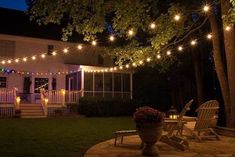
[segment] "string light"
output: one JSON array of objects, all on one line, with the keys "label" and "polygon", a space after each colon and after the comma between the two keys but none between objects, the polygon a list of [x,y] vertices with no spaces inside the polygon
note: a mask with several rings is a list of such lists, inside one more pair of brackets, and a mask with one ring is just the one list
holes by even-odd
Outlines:
[{"label": "string light", "polygon": [[122,70],[123,68],[123,66],[119,66],[119,69]]},{"label": "string light", "polygon": [[193,40],[189,43],[193,46],[195,46],[197,44],[196,40]]},{"label": "string light", "polygon": [[211,33],[207,35],[207,39],[212,39],[212,34]]},{"label": "string light", "polygon": [[129,64],[128,64],[124,67],[129,68]]},{"label": "string light", "polygon": [[171,51],[169,49],[166,53],[168,56],[171,55]]},{"label": "string light", "polygon": [[181,47],[180,45],[178,48],[178,51],[182,51],[183,49],[182,45]]},{"label": "string light", "polygon": [[45,54],[41,54],[41,58],[45,58],[47,56]]},{"label": "string light", "polygon": [[230,31],[231,29],[231,27],[230,26],[226,26],[225,29],[226,31]]},{"label": "string light", "polygon": [[97,44],[97,43],[94,39],[92,42],[93,47],[94,46],[98,45]]},{"label": "string light", "polygon": [[149,57],[145,60],[148,62],[152,61],[151,60],[151,58]]},{"label": "string light", "polygon": [[210,10],[210,6],[209,5],[205,5],[203,8],[204,13],[205,12],[208,12]]},{"label": "string light", "polygon": [[52,54],[54,56],[58,55],[57,54],[56,51],[53,51]]},{"label": "string light", "polygon": [[132,62],[132,66],[135,67],[138,65],[134,62],[133,64]]},{"label": "string light", "polygon": [[109,38],[109,39],[112,43],[115,39],[114,35],[111,35]]},{"label": "string light", "polygon": [[151,29],[155,29],[156,28],[156,24],[155,23],[151,23],[150,26]]},{"label": "string light", "polygon": [[139,64],[142,65],[143,63],[142,59],[140,62],[139,60]]},{"label": "string light", "polygon": [[4,59],[1,63],[4,65],[6,62]]},{"label": "string light", "polygon": [[7,63],[10,64],[13,62],[10,60],[8,60]]},{"label": "string light", "polygon": [[18,63],[19,61],[19,59],[15,59],[15,62]]},{"label": "string light", "polygon": [[177,21],[179,21],[181,17],[180,16],[179,14],[178,14],[174,16],[174,20]]},{"label": "string light", "polygon": [[64,48],[63,51],[66,55],[68,52],[68,48]]},{"label": "string light", "polygon": [[130,36],[133,36],[134,34],[133,28],[132,30],[131,28],[128,32],[129,37]]},{"label": "string light", "polygon": [[26,56],[25,58],[24,56],[23,61],[26,62],[27,60]]},{"label": "string light", "polygon": [[159,53],[157,56],[157,59],[160,59],[161,57],[161,55]]},{"label": "string light", "polygon": [[81,44],[80,44],[77,46],[78,50],[82,50],[82,48],[83,48]]},{"label": "string light", "polygon": [[36,56],[32,56],[31,58],[32,60],[36,60]]}]

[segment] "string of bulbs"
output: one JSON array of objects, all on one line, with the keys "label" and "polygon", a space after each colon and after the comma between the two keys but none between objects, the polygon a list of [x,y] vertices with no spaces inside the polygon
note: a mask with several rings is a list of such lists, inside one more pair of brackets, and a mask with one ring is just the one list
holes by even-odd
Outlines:
[{"label": "string of bulbs", "polygon": [[[143,65],[146,61],[147,63],[153,60],[149,57],[148,57],[144,60],[140,60],[140,61],[127,64],[119,66],[117,66],[106,68],[102,68],[99,70],[86,70],[84,69],[85,72],[111,72],[119,70],[127,69],[131,67],[135,67]],[[14,63],[24,62],[26,62],[31,59],[33,61],[34,61],[39,57],[43,59],[46,58],[46,54],[48,53],[43,53],[39,55],[36,55],[20,58],[4,60],[1,60],[0,62],[2,65]],[[206,14],[211,10],[211,6],[207,4],[202,7],[202,11]],[[134,29],[132,28],[127,31],[127,35],[130,37],[134,36],[135,34]],[[26,72],[26,73],[26,74],[30,74],[34,75],[34,74],[38,75],[42,74],[43,75],[53,75],[53,73],[42,73],[38,72],[34,73]],[[181,16],[178,12],[173,18],[173,20],[177,22],[181,20]],[[195,46],[198,42],[197,38],[193,40],[191,40],[190,43],[191,46]],[[230,31],[232,29],[232,25],[226,25],[228,26],[224,26],[224,28],[226,31]],[[156,29],[156,25],[154,22],[149,25],[150,30],[151,29]],[[115,36],[110,34],[109,39],[112,42],[116,41],[115,40]],[[179,52],[183,51],[184,47],[181,45],[180,44],[177,48],[177,49]],[[64,48],[62,52],[65,54],[66,54],[69,52],[69,48]],[[54,75],[57,74],[63,74],[74,73],[72,72],[57,72],[59,73],[54,73]],[[210,33],[206,35],[207,40],[208,39],[212,39],[212,34]],[[96,46],[98,41],[94,40],[91,43],[92,46]],[[166,53],[167,56],[170,56],[172,54],[171,50],[167,50]],[[78,50],[82,50],[83,47],[80,43],[77,47]],[[52,56],[56,56],[57,55],[57,51],[53,51],[52,54]],[[157,54],[157,59],[161,59],[161,54]],[[25,73],[25,72],[23,72],[24,75]],[[21,73],[22,75],[22,72],[20,72]]]}]

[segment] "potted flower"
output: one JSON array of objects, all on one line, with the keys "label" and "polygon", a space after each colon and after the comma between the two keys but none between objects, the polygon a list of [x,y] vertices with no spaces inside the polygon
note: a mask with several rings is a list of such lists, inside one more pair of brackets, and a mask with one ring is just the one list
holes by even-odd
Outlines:
[{"label": "potted flower", "polygon": [[158,156],[158,149],[153,145],[160,139],[162,132],[164,116],[164,113],[161,112],[157,110],[147,106],[142,107],[138,108],[134,114],[134,119],[138,133],[141,139],[144,144],[143,150],[142,151],[142,155]]}]

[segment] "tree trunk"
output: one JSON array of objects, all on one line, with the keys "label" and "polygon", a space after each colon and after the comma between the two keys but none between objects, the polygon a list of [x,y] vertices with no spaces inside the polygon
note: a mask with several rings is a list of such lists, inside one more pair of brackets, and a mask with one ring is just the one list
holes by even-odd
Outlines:
[{"label": "tree trunk", "polygon": [[212,35],[213,35],[212,39],[213,47],[213,56],[215,67],[216,72],[219,82],[223,98],[224,102],[225,111],[226,123],[227,127],[229,124],[230,114],[231,108],[229,91],[229,87],[227,77],[225,71],[225,67],[223,64],[221,46],[219,32],[218,23],[214,14],[212,13],[210,14],[209,15],[209,20],[212,31]]},{"label": "tree trunk", "polygon": [[[224,35],[225,52],[226,56],[227,66],[227,74],[229,87],[230,99],[231,104],[230,117],[228,127],[235,127],[235,88],[235,33],[234,28],[232,25],[230,31],[225,31],[227,30],[223,29]],[[227,15],[229,10],[231,7],[229,0],[221,0],[221,5],[222,15]]]},{"label": "tree trunk", "polygon": [[199,61],[200,59],[200,51],[196,51],[192,49],[193,64],[194,68],[195,80],[196,84],[197,100],[197,104],[200,105],[203,103],[203,86],[202,71],[201,65]]}]

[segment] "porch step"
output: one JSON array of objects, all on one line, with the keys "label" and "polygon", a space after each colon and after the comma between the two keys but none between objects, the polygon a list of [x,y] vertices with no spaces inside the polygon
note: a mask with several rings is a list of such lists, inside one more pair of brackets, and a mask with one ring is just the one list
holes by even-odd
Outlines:
[{"label": "porch step", "polygon": [[21,114],[21,118],[46,118],[46,115],[45,117],[44,112],[42,108],[41,104],[20,104]]}]

